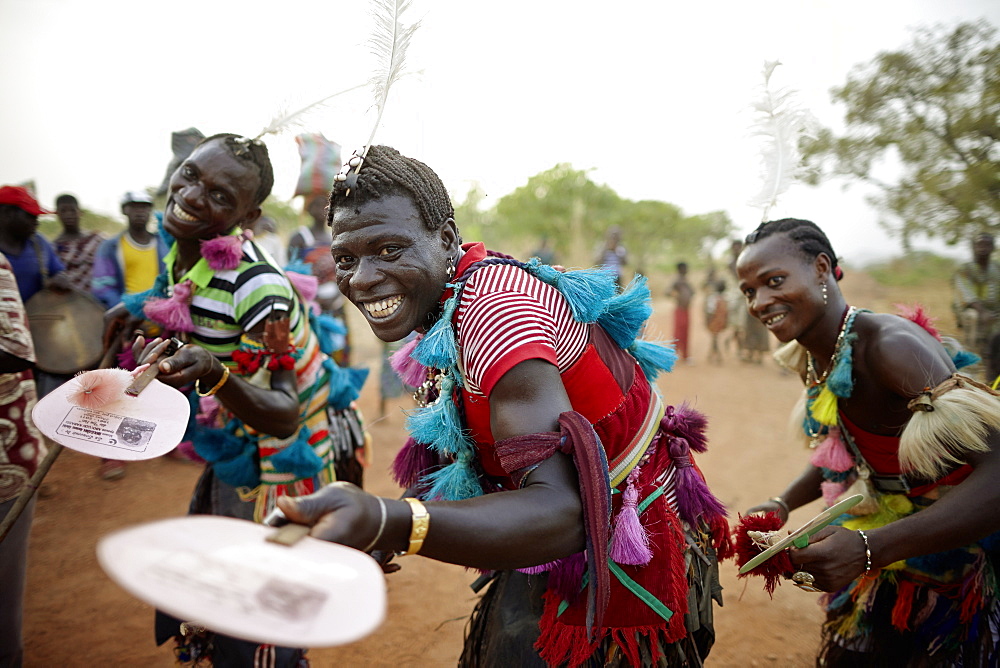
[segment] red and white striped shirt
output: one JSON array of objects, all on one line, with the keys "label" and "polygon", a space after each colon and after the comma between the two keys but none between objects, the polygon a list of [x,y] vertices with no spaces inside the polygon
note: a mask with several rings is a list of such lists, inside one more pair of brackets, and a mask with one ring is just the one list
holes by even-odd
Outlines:
[{"label": "red and white striped shirt", "polygon": [[467,281],[457,311],[456,321],[467,391],[487,397],[499,379],[514,366],[528,359],[543,359],[553,364],[562,372],[576,362],[585,349],[588,341],[588,326],[574,320],[568,304],[559,291],[517,267],[508,265],[490,265],[477,270]]}]

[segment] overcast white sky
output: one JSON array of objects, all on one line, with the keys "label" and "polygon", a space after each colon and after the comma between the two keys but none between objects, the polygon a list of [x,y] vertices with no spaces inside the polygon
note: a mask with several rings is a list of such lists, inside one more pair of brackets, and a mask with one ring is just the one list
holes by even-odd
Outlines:
[{"label": "overcast white sky", "polygon": [[[679,205],[688,215],[726,209],[744,234],[755,226],[761,214],[745,205],[760,187],[758,147],[749,130],[764,60],[781,60],[774,82],[798,91],[799,101],[825,125],[838,127],[844,114],[830,103],[829,88],[844,83],[851,67],[910,43],[913,27],[985,18],[1000,27],[1000,3],[995,0],[812,0],[689,2],[638,0],[557,2],[540,0],[415,0],[405,19],[422,21],[409,52],[408,68],[422,72],[395,85],[376,139],[430,164],[460,201],[473,182],[479,182],[494,202],[539,172],[565,161],[630,199],[659,199]],[[365,42],[370,31],[367,2],[340,0],[172,0],[0,0],[0,76],[4,98],[0,113],[0,184],[35,180],[43,205],[50,207],[59,192],[75,193],[86,208],[114,214],[123,191],[159,185],[170,157],[170,133],[193,126],[205,132],[257,133],[281,107],[308,102],[367,81],[374,66]],[[859,188],[832,183],[819,189],[795,185],[770,215],[812,218],[827,230],[839,254],[854,262],[896,250],[897,244],[882,233]],[[343,144],[347,153],[364,142],[374,119],[367,90],[340,97],[305,127]],[[294,133],[267,139],[276,168],[275,197],[290,200],[299,169]]]}]

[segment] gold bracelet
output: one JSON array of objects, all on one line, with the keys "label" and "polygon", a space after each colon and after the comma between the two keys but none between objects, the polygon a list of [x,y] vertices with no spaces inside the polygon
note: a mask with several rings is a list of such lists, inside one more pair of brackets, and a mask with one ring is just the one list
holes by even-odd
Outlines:
[{"label": "gold bracelet", "polygon": [[424,505],[417,498],[407,497],[402,500],[410,504],[411,514],[411,529],[408,549],[404,552],[397,553],[398,556],[404,556],[416,554],[419,552],[428,533],[430,517],[429,513]]},{"label": "gold bracelet", "polygon": [[221,379],[211,389],[206,392],[202,392],[200,389],[200,377],[196,382],[195,388],[198,396],[203,397],[213,396],[228,380],[230,373],[229,368],[225,365],[223,365],[223,373]]}]

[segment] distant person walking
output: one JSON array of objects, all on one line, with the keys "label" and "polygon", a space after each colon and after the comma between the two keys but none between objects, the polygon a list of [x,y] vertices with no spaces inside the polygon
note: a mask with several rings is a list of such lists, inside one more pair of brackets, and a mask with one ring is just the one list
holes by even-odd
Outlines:
[{"label": "distant person walking", "polygon": [[676,264],[677,275],[667,292],[667,296],[673,298],[675,302],[674,315],[674,326],[673,335],[679,359],[686,362],[690,361],[689,341],[690,321],[690,305],[694,296],[694,289],[688,278],[688,266],[686,262],[680,262]]},{"label": "distant person walking", "polygon": [[962,330],[964,346],[981,357],[985,374],[991,382],[1000,372],[1000,360],[994,359],[993,350],[1000,346],[995,340],[1000,334],[1000,266],[991,260],[995,247],[994,236],[988,233],[979,233],[972,240],[972,261],[962,264],[953,277],[953,308],[958,326]]},{"label": "distant person walking", "polygon": [[729,318],[729,310],[726,295],[726,282],[721,280],[715,280],[712,286],[712,291],[706,298],[706,306],[705,311],[707,328],[711,336],[711,346],[708,358],[711,363],[722,364],[723,358],[719,342],[721,335],[727,327]]},{"label": "distant person walking", "polygon": [[617,226],[612,226],[607,231],[604,244],[596,257],[596,264],[614,275],[618,286],[622,284],[624,267],[628,263],[626,250],[621,241],[621,229]]},{"label": "distant person walking", "polygon": [[92,270],[98,248],[104,240],[103,236],[95,231],[83,231],[80,225],[81,213],[77,198],[70,194],[62,194],[56,198],[56,212],[62,227],[62,232],[55,240],[56,251],[65,268],[63,273],[73,288],[91,294]]}]

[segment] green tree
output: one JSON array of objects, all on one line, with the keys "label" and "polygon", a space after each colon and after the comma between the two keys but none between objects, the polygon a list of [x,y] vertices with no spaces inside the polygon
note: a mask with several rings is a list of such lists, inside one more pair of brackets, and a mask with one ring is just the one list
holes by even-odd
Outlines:
[{"label": "green tree", "polygon": [[980,229],[1000,230],[1000,50],[995,29],[984,22],[960,24],[952,28],[919,29],[912,44],[905,50],[879,53],[872,62],[853,68],[845,85],[832,90],[833,99],[846,107],[844,136],[837,136],[827,128],[805,144],[806,159],[813,171],[812,182],[829,175],[849,177],[876,186],[870,202],[885,215],[881,224],[901,239],[906,250],[913,234],[939,235],[951,244]]},{"label": "green tree", "polygon": [[621,206],[621,198],[608,186],[595,184],[583,170],[576,170],[567,164],[559,164],[553,168],[529,178],[528,183],[501,198],[496,207],[496,224],[503,232],[504,240],[528,241],[533,244],[544,235],[552,239],[561,250],[560,256],[567,263],[589,266],[593,261],[593,247],[616,218],[617,209]]}]

